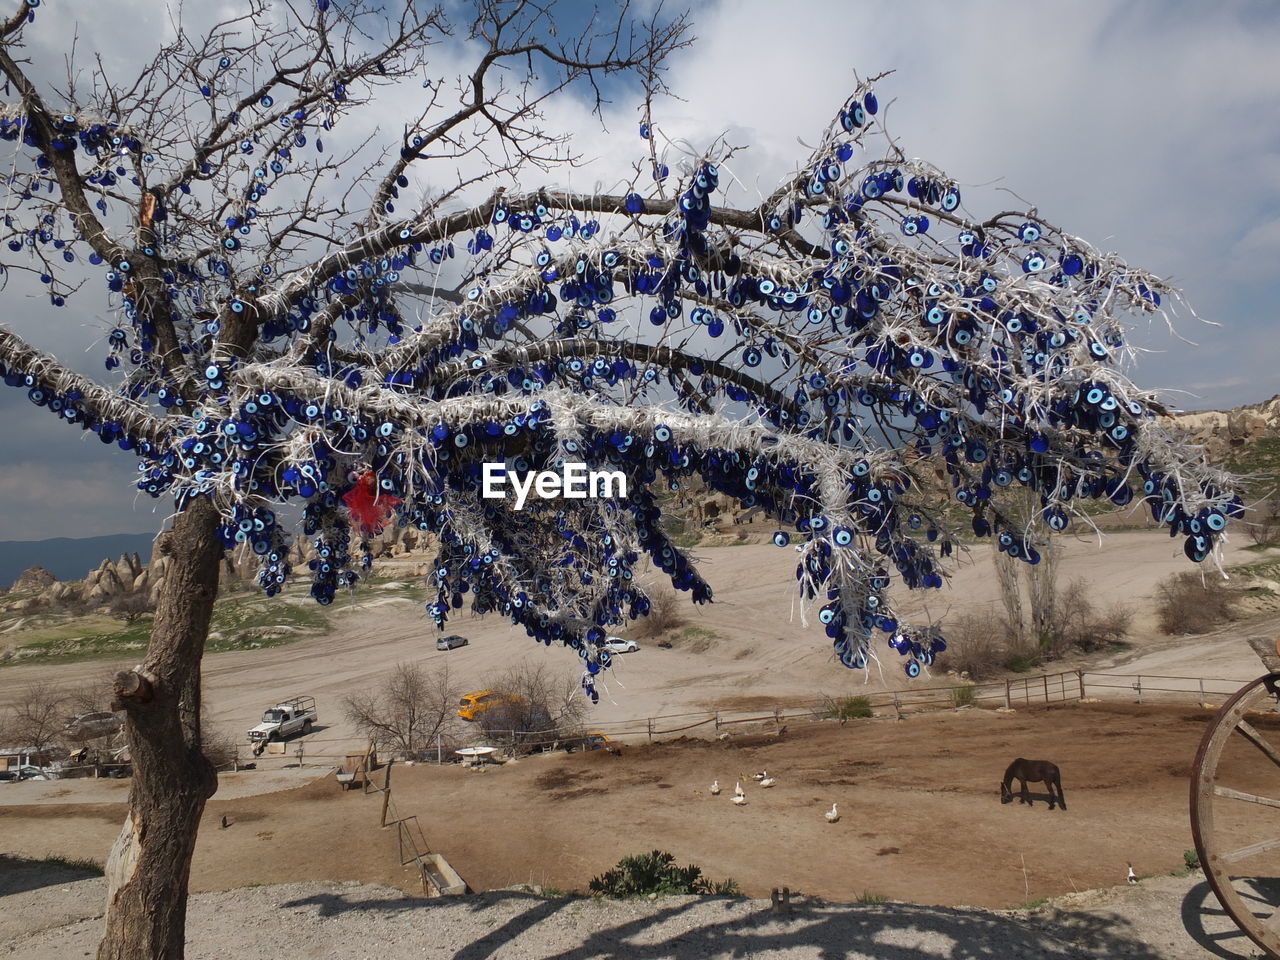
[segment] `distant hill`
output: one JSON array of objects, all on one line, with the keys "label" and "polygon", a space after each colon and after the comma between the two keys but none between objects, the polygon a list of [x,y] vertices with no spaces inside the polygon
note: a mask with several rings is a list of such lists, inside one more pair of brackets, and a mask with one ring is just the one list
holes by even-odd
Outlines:
[{"label": "distant hill", "polygon": [[61,581],[82,579],[105,559],[116,559],[123,553],[138,553],[145,565],[151,557],[153,534],[120,534],[85,538],[56,538],[34,541],[0,541],[0,587],[10,587],[22,571],[34,565],[39,565],[47,569]]}]

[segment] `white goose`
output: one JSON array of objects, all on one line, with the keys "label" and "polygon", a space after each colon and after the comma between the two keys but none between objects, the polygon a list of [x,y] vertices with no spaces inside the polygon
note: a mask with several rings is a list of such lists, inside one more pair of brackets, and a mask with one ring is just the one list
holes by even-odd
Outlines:
[{"label": "white goose", "polygon": [[745,794],[742,787],[741,782],[735,783],[735,803],[737,798],[745,796]]},{"label": "white goose", "polygon": [[772,777],[765,777],[759,781],[759,786],[763,788],[773,787],[776,783],[776,778]]},{"label": "white goose", "polygon": [[737,793],[732,799],[733,804],[741,806],[747,804],[747,799],[744,793]]},{"label": "white goose", "polygon": [[831,810],[825,811],[824,816],[828,823],[835,823],[839,821],[840,817],[838,812],[836,803],[834,801]]},{"label": "white goose", "polygon": [[714,780],[709,789],[710,794],[714,796],[718,796],[720,794],[721,790],[718,779]]},{"label": "white goose", "polygon": [[767,771],[763,770],[762,771],[753,775],[753,779],[756,781],[762,781],[768,778]]}]

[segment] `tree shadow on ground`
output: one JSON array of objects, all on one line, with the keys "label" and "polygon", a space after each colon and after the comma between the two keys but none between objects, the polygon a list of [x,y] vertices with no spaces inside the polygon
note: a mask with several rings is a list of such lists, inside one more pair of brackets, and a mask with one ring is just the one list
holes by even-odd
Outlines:
[{"label": "tree shadow on ground", "polygon": [[[1003,915],[985,911],[903,904],[833,904],[800,902],[790,916],[777,916],[754,900],[675,897],[656,902],[644,916],[613,923],[605,916],[584,931],[581,914],[561,931],[578,942],[550,949],[544,930],[534,929],[571,905],[584,903],[580,898],[549,899],[513,891],[497,891],[465,898],[349,900],[340,894],[323,894],[283,903],[283,907],[317,906],[322,916],[331,917],[352,911],[449,911],[462,906],[477,913],[492,910],[505,916],[484,937],[466,944],[446,943],[449,925],[441,922],[437,950],[454,950],[453,960],[487,960],[505,948],[515,948],[520,955],[541,960],[704,960],[709,957],[752,957],[792,950],[824,960],[938,960],[1006,960],[1023,957],[1044,960],[1108,957],[1162,960],[1125,918],[1116,915],[1056,913],[1052,918]],[[702,915],[695,920],[686,916],[697,908]]]},{"label": "tree shadow on ground", "polygon": [[0,897],[12,895],[51,886],[61,885],[101,875],[100,871],[81,869],[55,861],[32,860],[0,854]]}]

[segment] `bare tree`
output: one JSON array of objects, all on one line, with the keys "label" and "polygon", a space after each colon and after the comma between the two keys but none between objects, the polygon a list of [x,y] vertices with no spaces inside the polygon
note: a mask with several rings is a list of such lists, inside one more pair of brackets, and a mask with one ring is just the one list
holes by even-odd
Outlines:
[{"label": "bare tree", "polygon": [[400,663],[376,691],[348,697],[343,701],[343,713],[360,735],[372,741],[380,748],[389,748],[409,758],[415,758],[424,750],[434,746],[438,737],[449,737],[458,722],[456,711],[459,692],[451,677],[447,666],[429,673],[416,664]]},{"label": "bare tree", "polygon": [[8,726],[8,735],[18,741],[17,745],[42,750],[57,743],[59,734],[65,728],[67,699],[65,693],[54,684],[44,681],[27,684],[12,706]]},{"label": "bare tree", "polygon": [[578,736],[587,708],[588,700],[576,678],[555,673],[543,664],[523,662],[486,679],[486,687],[507,696],[501,703],[481,713],[478,718],[479,724],[487,737],[505,744],[514,752],[522,752],[536,746],[542,746]]},{"label": "bare tree", "polygon": [[[1046,528],[1064,528],[1082,499],[1144,497],[1196,562],[1211,556],[1219,529],[1241,509],[1231,480],[1158,424],[1164,406],[1121,373],[1128,316],[1163,312],[1174,292],[1167,284],[1024,210],[972,215],[955,180],[881,136],[874,79],[859,83],[777,189],[758,204],[716,203],[729,144],[714,138],[689,150],[665,140],[655,111],[666,58],[689,41],[686,19],[620,12],[559,36],[554,6],[522,0],[474,0],[463,28],[476,62],[452,83],[431,72],[433,49],[455,30],[442,11],[415,3],[242,1],[241,14],[199,30],[175,16],[172,37],[132,80],[113,77],[79,45],[68,47],[66,81],[43,79],[23,55],[38,7],[28,0],[0,21],[0,137],[13,144],[0,246],[4,276],[30,275],[56,306],[106,283],[108,384],[93,382],[0,328],[0,375],[37,404],[140,457],[142,490],[174,501],[177,516],[156,547],[169,560],[145,662],[115,679],[136,767],[128,820],[107,866],[108,907],[99,958],[182,956],[187,878],[200,815],[217,782],[202,749],[199,669],[224,551],[253,552],[269,596],[290,579],[290,537],[274,507],[301,500],[303,533],[316,547],[311,592],[323,604],[359,580],[373,532],[392,520],[431,532],[440,543],[429,615],[441,625],[460,607],[505,615],[540,641],[574,646],[583,661],[582,695],[597,700],[606,628],[649,610],[634,570],[643,554],[698,603],[712,597],[692,558],[664,532],[656,485],[699,475],[710,488],[777,519],[780,546],[796,531],[799,591],[814,603],[840,663],[860,669],[879,654],[878,629],[915,677],[946,644],[931,624],[912,625],[894,611],[888,587],[939,588],[956,538],[943,503],[951,498],[1011,556],[1038,563]],[[577,194],[524,179],[575,158],[569,132],[549,129],[542,107],[575,83],[602,105],[601,79],[613,73],[639,79],[644,155],[611,192]],[[522,502],[484,495],[485,463],[526,475],[574,462],[626,481],[626,495]],[[350,115],[395,83],[398,103],[417,100],[392,144],[379,131],[336,147]],[[1034,490],[1040,519],[1029,525],[1006,510],[1009,490]],[[948,486],[919,482],[935,466]]]}]

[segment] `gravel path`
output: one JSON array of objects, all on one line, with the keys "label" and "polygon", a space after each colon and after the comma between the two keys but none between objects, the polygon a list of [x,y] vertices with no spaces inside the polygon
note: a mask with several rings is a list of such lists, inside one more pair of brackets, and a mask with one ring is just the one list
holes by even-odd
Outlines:
[{"label": "gravel path", "polygon": [[[1242,937],[1213,934],[1227,926],[1198,876],[1152,878],[1139,885],[1074,895],[1029,913],[918,906],[901,903],[836,905],[797,901],[790,917],[773,916],[767,902],[686,897],[633,901],[547,899],[521,891],[502,891],[450,900],[413,900],[390,888],[359,884],[289,884],[198,895],[190,898],[188,960],[278,960],[284,956],[312,960],[419,960],[717,960],[733,958],[804,960],[927,960],[1005,960],[1122,957],[1143,960],[1201,960],[1206,957],[1249,958],[1256,953]],[[15,960],[60,960],[93,955],[101,931],[102,879],[67,881],[67,871],[23,868],[0,872],[0,955]]]}]

